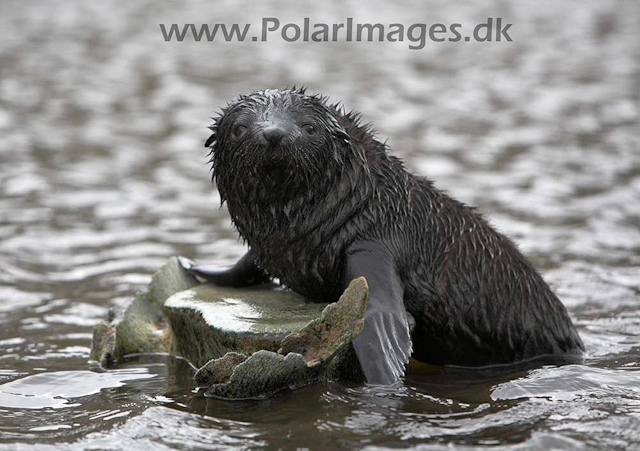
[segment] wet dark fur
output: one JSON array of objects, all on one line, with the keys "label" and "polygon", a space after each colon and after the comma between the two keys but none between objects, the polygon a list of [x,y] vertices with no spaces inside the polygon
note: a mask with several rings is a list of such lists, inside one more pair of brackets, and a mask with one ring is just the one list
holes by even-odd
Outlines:
[{"label": "wet dark fur", "polygon": [[[404,304],[418,322],[413,337],[413,357],[428,363],[480,366],[521,361],[543,355],[580,356],[583,345],[564,307],[535,269],[508,238],[495,231],[475,210],[451,198],[434,187],[430,180],[408,173],[400,160],[388,154],[386,146],[375,138],[369,127],[361,124],[357,114],[343,112],[337,105],[328,105],[325,98],[295,90],[265,91],[242,96],[226,108],[211,127],[213,134],[206,144],[212,151],[213,177],[235,225],[252,250],[261,269],[290,288],[313,300],[336,301],[344,287],[343,281],[345,250],[358,240],[373,240],[383,244],[393,258],[404,287]],[[284,111],[294,119],[304,117],[317,127],[315,141],[295,136],[285,137],[279,147],[267,153],[255,135],[247,135],[244,140],[233,140],[233,126],[242,118],[263,117],[273,111]]]}]

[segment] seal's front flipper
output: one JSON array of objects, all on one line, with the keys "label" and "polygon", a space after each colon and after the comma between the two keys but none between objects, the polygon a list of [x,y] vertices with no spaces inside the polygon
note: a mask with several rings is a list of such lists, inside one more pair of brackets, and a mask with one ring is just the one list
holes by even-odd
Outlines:
[{"label": "seal's front flipper", "polygon": [[255,259],[251,251],[248,251],[237,263],[227,270],[222,270],[209,266],[198,265],[193,261],[184,257],[177,257],[181,266],[190,273],[216,285],[228,287],[241,287],[261,284],[268,282],[270,278],[267,273],[258,267],[255,262]]},{"label": "seal's front flipper", "polygon": [[397,381],[404,375],[405,365],[409,360],[412,348],[406,311],[403,300],[404,288],[389,254],[376,242],[355,243],[348,249],[346,257],[345,286],[353,279],[362,276],[366,278],[369,288],[369,296],[364,321],[364,329],[352,342],[368,383],[377,384],[392,384]]}]

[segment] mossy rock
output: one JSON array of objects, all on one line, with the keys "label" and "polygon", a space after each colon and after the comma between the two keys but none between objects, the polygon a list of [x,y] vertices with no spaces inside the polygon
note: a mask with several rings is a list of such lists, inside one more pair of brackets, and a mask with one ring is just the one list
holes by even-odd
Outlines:
[{"label": "mossy rock", "polygon": [[[362,331],[368,295],[367,282],[362,277],[352,281],[338,302],[330,304],[308,303],[299,295],[272,285],[246,288],[224,288],[201,283],[184,269],[174,256],[154,274],[148,291],[136,294],[124,310],[110,313],[110,321],[94,326],[91,359],[105,366],[113,366],[128,355],[160,353],[180,356],[200,368],[195,375],[196,384],[208,395],[228,399],[259,398],[269,396],[281,390],[329,380],[346,381],[363,381],[363,375],[351,342]],[[411,331],[415,323],[409,314],[408,319]]]},{"label": "mossy rock", "polygon": [[207,361],[224,356],[228,352],[236,352],[248,355],[260,350],[277,351],[281,346],[282,340],[289,335],[299,331],[309,322],[319,317],[327,304],[306,303],[303,298],[296,293],[268,286],[245,288],[223,288],[208,284],[203,284],[175,294],[166,300],[163,310],[171,325],[175,338],[172,353],[185,357],[198,367],[204,365]]},{"label": "mossy rock", "polygon": [[133,354],[167,353],[185,358],[200,369],[196,374],[196,383],[204,388],[207,395],[231,399],[255,398],[269,396],[284,388],[292,388],[326,380],[362,380],[362,374],[350,341],[361,332],[368,293],[366,281],[362,278],[354,280],[338,302],[333,304],[306,303],[298,294],[270,285],[243,289],[218,287],[200,283],[181,266],[175,257],[153,275],[148,291],[136,295],[128,306],[107,324],[102,323],[95,326],[91,358],[105,366],[117,364],[123,357]]},{"label": "mossy rock", "polygon": [[110,366],[127,355],[153,353],[168,353],[172,348],[173,336],[168,322],[162,310],[165,299],[173,294],[200,285],[196,279],[181,268],[176,257],[172,258],[153,275],[148,291],[136,294],[124,310],[119,312],[110,312],[111,320],[108,324],[102,323],[94,326],[92,346],[90,359],[98,362],[103,366]]}]

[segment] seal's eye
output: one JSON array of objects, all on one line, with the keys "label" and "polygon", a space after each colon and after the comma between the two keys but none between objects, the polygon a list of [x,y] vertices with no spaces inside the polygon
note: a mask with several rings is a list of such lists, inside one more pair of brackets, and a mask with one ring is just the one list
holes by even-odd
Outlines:
[{"label": "seal's eye", "polygon": [[233,131],[233,136],[237,138],[241,137],[246,131],[247,129],[247,127],[243,125],[237,125]]},{"label": "seal's eye", "polygon": [[302,126],[302,129],[309,135],[313,135],[317,132],[316,131],[313,125],[309,124],[306,124]]}]

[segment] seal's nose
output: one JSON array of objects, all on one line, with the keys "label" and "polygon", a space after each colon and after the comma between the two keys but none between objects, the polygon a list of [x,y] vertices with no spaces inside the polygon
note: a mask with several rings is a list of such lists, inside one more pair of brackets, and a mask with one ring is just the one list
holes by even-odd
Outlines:
[{"label": "seal's nose", "polygon": [[285,130],[279,127],[275,126],[276,127],[271,127],[267,128],[263,131],[263,135],[267,142],[268,142],[272,145],[278,144],[285,135]]}]

